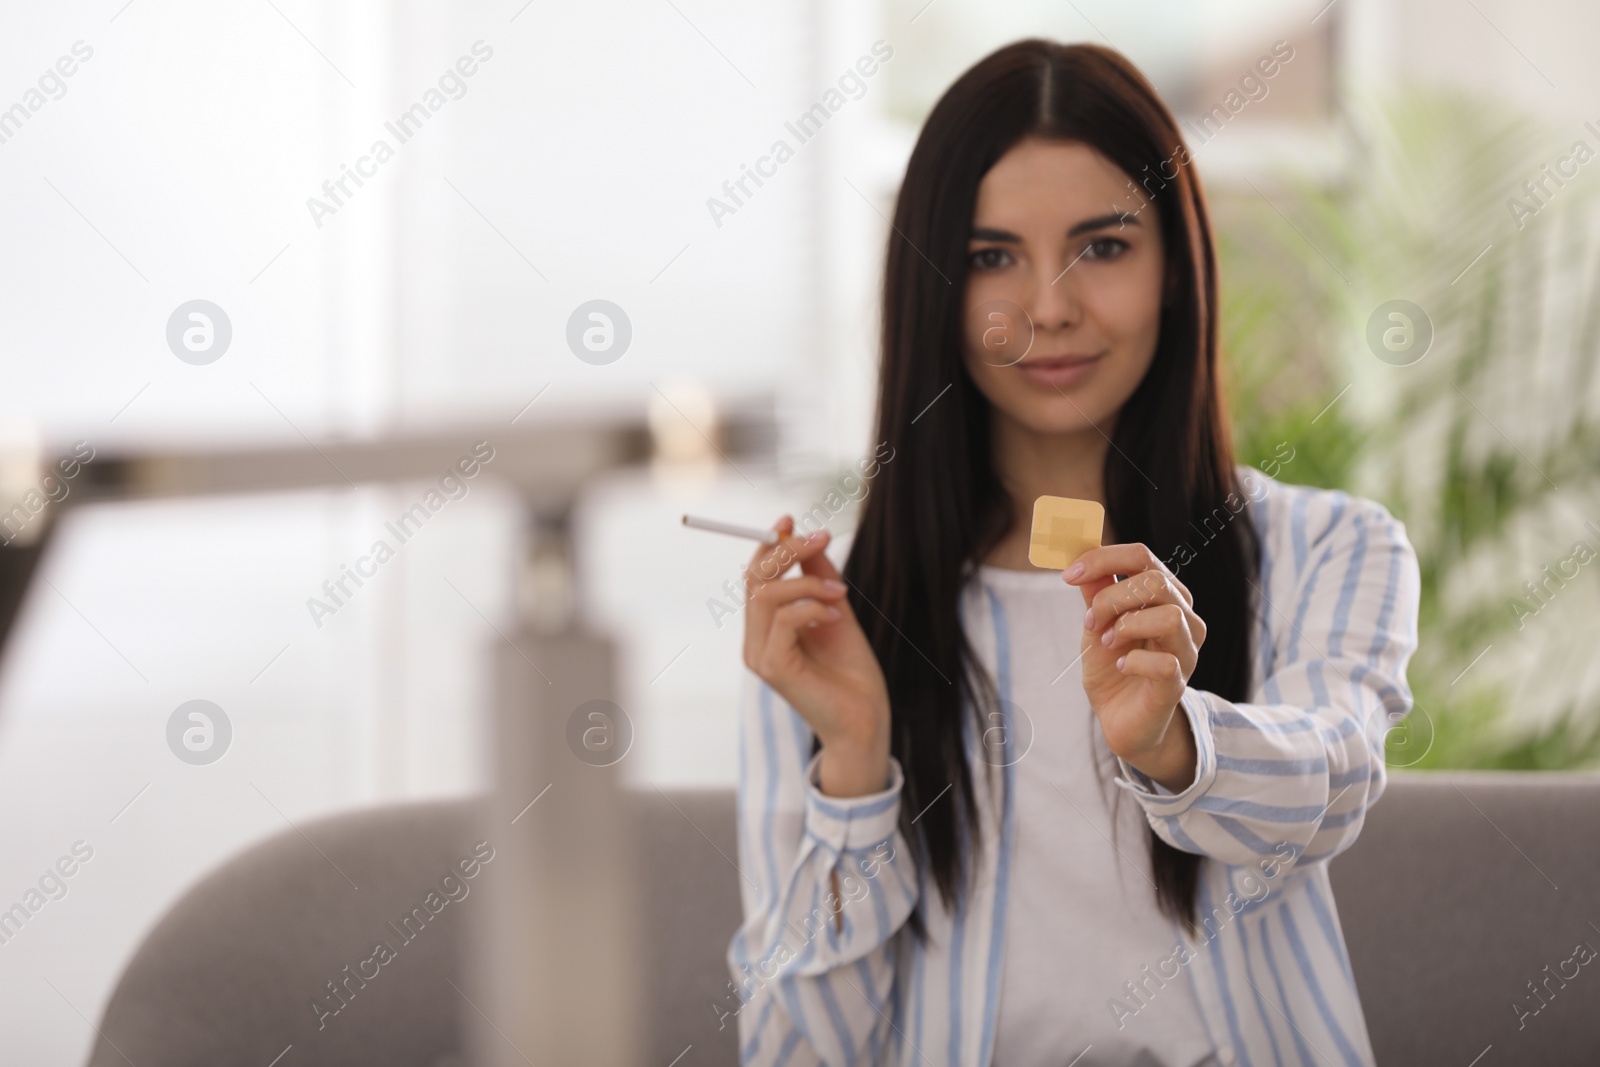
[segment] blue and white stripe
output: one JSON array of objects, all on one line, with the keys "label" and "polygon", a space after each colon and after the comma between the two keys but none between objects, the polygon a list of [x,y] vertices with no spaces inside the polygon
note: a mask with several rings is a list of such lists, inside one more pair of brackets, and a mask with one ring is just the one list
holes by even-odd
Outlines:
[{"label": "blue and white stripe", "polygon": [[[1180,702],[1197,742],[1196,781],[1172,794],[1119,759],[1117,785],[1135,795],[1154,831],[1174,847],[1206,856],[1199,895],[1200,932],[1188,940],[1188,975],[1223,1064],[1372,1065],[1373,1057],[1324,862],[1351,845],[1384,786],[1383,735],[1413,706],[1404,671],[1417,645],[1418,565],[1403,526],[1380,505],[1342,492],[1290,485],[1241,467],[1264,491],[1248,510],[1262,539],[1261,614],[1251,703],[1235,703],[1190,687]],[[988,1065],[992,1051],[1002,973],[1010,852],[1015,830],[1012,775],[978,760],[975,739],[968,737],[983,833],[971,894],[952,915],[913,864],[898,826],[903,772],[895,760],[883,793],[850,799],[824,797],[817,789],[809,728],[769,687],[747,671],[740,731],[739,833],[744,919],[727,955],[736,984],[748,999],[738,1014],[742,1063],[764,1065],[809,1064]],[[1007,622],[999,600],[975,580],[963,594],[963,622],[1004,698],[1013,685]],[[838,923],[818,921],[837,877],[845,900]],[[921,946],[901,927],[918,906],[930,938]]]}]

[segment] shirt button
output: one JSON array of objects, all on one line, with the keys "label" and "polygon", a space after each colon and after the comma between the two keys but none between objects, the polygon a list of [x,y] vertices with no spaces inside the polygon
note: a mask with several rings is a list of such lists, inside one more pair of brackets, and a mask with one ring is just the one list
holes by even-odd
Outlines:
[{"label": "shirt button", "polygon": [[1228,1044],[1224,1044],[1218,1048],[1218,1058],[1224,1065],[1236,1063],[1234,1048]]}]

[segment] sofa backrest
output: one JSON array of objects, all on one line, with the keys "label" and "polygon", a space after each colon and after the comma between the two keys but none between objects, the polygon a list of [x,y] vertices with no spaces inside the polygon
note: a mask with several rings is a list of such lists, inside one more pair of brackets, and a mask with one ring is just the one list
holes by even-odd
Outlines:
[{"label": "sofa backrest", "polygon": [[[228,1062],[268,1064],[292,1045],[294,1065],[381,1063],[388,1067],[459,1067],[466,1062],[466,1027],[479,1025],[466,955],[473,887],[496,873],[492,858],[466,877],[482,829],[483,805],[460,801],[358,811],[300,827],[246,850],[191,889],[150,933],[127,968],[105,1012],[90,1067],[136,1062],[186,1067]],[[1587,1007],[1600,993],[1600,966],[1575,961],[1579,943],[1600,944],[1600,775],[1396,773],[1352,848],[1331,862],[1337,904],[1379,1063],[1468,1063],[1493,1045],[1492,1062],[1592,1062],[1600,1043],[1600,1015]],[[634,843],[648,910],[638,962],[648,987],[645,1062],[666,1064],[693,1047],[684,1064],[736,1064],[736,1018],[724,955],[740,915],[733,794],[725,790],[660,792],[650,788],[629,795]],[[1526,987],[1530,979],[1542,983],[1540,1001]]]},{"label": "sofa backrest", "polygon": [[[393,1064],[414,1067],[463,1067],[459,997],[447,983],[464,984],[465,911],[478,905],[473,885],[494,874],[492,860],[471,879],[457,878],[466,891],[439,885],[462,857],[472,855],[476,804],[459,802],[404,805],[354,812],[287,830],[245,850],[200,881],[175,903],[139,946],[109,1000],[89,1062],[94,1067],[133,1064],[167,1067],[214,1067],[218,1064]],[[374,958],[378,943],[389,945],[393,958]]]},{"label": "sofa backrest", "polygon": [[[1333,860],[1329,874],[1378,1064],[1470,1063],[1492,1045],[1479,1067],[1502,1063],[1600,1063],[1600,961],[1566,963],[1583,943],[1585,953],[1600,949],[1600,775],[1520,772],[1391,772],[1387,791],[1373,806],[1353,847]],[[1549,984],[1547,1005],[1528,990],[1529,980]]]}]

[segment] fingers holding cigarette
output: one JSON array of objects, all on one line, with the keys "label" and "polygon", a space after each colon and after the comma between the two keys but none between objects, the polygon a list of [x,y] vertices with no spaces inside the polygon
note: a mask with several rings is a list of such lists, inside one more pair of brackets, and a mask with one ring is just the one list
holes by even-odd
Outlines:
[{"label": "fingers holding cigarette", "polygon": [[[826,528],[796,538],[794,517],[783,515],[770,531],[683,516],[684,525],[761,541],[746,569],[744,663],[803,718],[823,745],[821,786],[829,795],[858,796],[881,789],[888,773],[890,720],[887,686],[874,649],[851,609],[848,584],[824,552],[831,539]],[[802,574],[789,579],[781,576],[797,563]]]},{"label": "fingers holding cigarette", "polygon": [[746,591],[751,594],[762,585],[780,578],[797,561],[803,573],[819,575],[837,580],[839,576],[831,562],[822,554],[830,540],[827,530],[819,530],[803,537],[793,537],[794,523],[792,516],[785,515],[776,523],[772,532],[777,535],[777,543],[764,543],[754,554],[746,571]]}]

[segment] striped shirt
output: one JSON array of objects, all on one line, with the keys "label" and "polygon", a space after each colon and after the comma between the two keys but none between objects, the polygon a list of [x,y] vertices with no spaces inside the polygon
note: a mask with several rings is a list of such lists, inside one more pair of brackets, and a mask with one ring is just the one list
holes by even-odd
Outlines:
[{"label": "striped shirt", "polygon": [[[1249,704],[1186,686],[1181,702],[1198,751],[1195,781],[1177,793],[1168,792],[1119,758],[1116,785],[1133,795],[1156,834],[1173,847],[1204,856],[1197,899],[1201,929],[1192,935],[1174,926],[1173,952],[1136,977],[1123,998],[1135,1013],[1164,981],[1189,981],[1220,1062],[1227,1065],[1318,1064],[1372,1065],[1373,1055],[1328,879],[1327,860],[1349,847],[1385,784],[1383,737],[1413,706],[1404,671],[1417,644],[1418,565],[1402,524],[1380,505],[1339,491],[1294,486],[1241,466],[1248,501],[1237,501],[1261,535],[1260,612]],[[743,922],[728,948],[743,1064],[982,1065],[992,1060],[1005,942],[1010,861],[1016,826],[1012,761],[990,776],[969,726],[966,738],[983,836],[970,890],[952,913],[917,869],[898,827],[903,770],[893,757],[884,791],[855,798],[825,797],[819,789],[810,728],[769,686],[746,670],[741,713],[738,824]],[[1013,665],[1005,613],[976,579],[962,592],[962,622],[1005,702],[1010,699]],[[918,907],[929,937],[921,944],[902,926]],[[1188,563],[1168,561],[1182,581],[1184,566],[1205,565],[1202,541]]]}]

